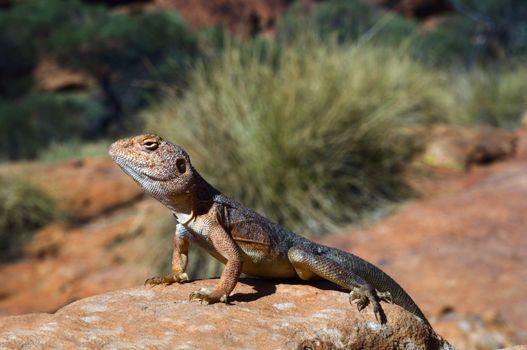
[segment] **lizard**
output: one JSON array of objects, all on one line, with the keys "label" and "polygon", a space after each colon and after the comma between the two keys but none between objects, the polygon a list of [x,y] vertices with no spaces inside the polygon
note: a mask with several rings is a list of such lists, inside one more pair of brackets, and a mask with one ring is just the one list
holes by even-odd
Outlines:
[{"label": "lizard", "polygon": [[419,318],[426,324],[430,325],[420,308],[397,282],[376,266],[357,256],[338,249],[319,244],[286,229],[223,194],[207,182],[192,165],[189,155],[182,147],[167,141],[154,134],[146,134],[114,141],[108,152],[113,159],[142,189],[169,209],[177,220],[173,242],[172,273],[166,276],[153,277],[146,280],[145,285],[181,283],[189,280],[186,270],[188,259],[189,244],[197,244],[225,265],[215,289],[202,288],[191,293],[188,299],[196,299],[206,303],[227,302],[228,297],[234,289],[242,273],[251,276],[273,278],[299,278],[303,280],[324,279],[350,291],[349,302],[356,305],[360,312],[371,304],[376,319],[383,323],[388,322],[380,301],[397,304]]}]

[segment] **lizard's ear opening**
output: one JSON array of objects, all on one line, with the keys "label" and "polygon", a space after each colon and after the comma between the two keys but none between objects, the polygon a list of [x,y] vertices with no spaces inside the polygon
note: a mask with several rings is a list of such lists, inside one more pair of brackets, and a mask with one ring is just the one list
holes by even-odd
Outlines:
[{"label": "lizard's ear opening", "polygon": [[178,158],[176,161],[176,166],[178,170],[180,173],[184,173],[186,170],[186,163],[185,159],[181,158]]}]

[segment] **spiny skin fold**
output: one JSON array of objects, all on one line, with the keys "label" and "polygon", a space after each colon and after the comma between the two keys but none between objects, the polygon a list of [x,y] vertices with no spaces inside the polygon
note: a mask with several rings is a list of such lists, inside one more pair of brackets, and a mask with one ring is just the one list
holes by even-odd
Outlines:
[{"label": "spiny skin fold", "polygon": [[282,227],[224,195],[204,180],[191,164],[190,158],[186,151],[154,134],[146,134],[116,141],[110,147],[109,154],[122,169],[139,184],[142,189],[169,208],[178,221],[174,238],[171,275],[148,279],[145,284],[164,284],[179,283],[188,279],[186,272],[189,244],[198,244],[226,266],[216,287],[212,290],[202,289],[192,293],[189,299],[197,299],[207,303],[225,302],[235,287],[242,272],[248,275],[264,277],[313,279],[322,278],[350,290],[350,301],[361,310],[371,303],[376,318],[383,323],[387,320],[380,301],[393,302],[422,319],[424,323],[429,324],[419,307],[396,281],[374,265],[350,253],[315,243]]}]

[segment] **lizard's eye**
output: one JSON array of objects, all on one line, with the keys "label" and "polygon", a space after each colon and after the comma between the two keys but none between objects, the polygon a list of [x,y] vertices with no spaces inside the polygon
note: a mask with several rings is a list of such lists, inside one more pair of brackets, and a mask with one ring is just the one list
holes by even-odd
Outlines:
[{"label": "lizard's eye", "polygon": [[159,144],[157,141],[148,139],[146,140],[144,140],[143,143],[144,148],[151,151],[155,150],[158,148]]}]

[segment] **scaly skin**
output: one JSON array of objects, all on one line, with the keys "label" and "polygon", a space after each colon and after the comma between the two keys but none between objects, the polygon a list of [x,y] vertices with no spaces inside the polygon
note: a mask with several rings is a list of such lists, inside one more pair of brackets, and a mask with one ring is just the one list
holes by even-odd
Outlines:
[{"label": "scaly skin", "polygon": [[119,166],[139,184],[144,191],[158,200],[171,210],[178,222],[174,240],[174,249],[172,261],[172,275],[152,278],[144,282],[151,285],[178,283],[188,280],[186,269],[189,243],[198,244],[226,266],[214,290],[201,289],[192,293],[189,299],[198,299],[208,303],[225,302],[237,283],[242,272],[251,276],[289,278],[296,277],[306,280],[323,278],[350,290],[350,302],[356,304],[360,311],[371,303],[376,317],[383,323],[387,320],[379,301],[393,302],[422,319],[424,323],[429,324],[421,310],[399,284],[377,267],[358,257],[340,250],[315,243],[287,230],[225,196],[205,181],[193,167],[187,153],[180,147],[161,139],[158,135],[148,134],[117,141],[111,145],[109,153]]}]

